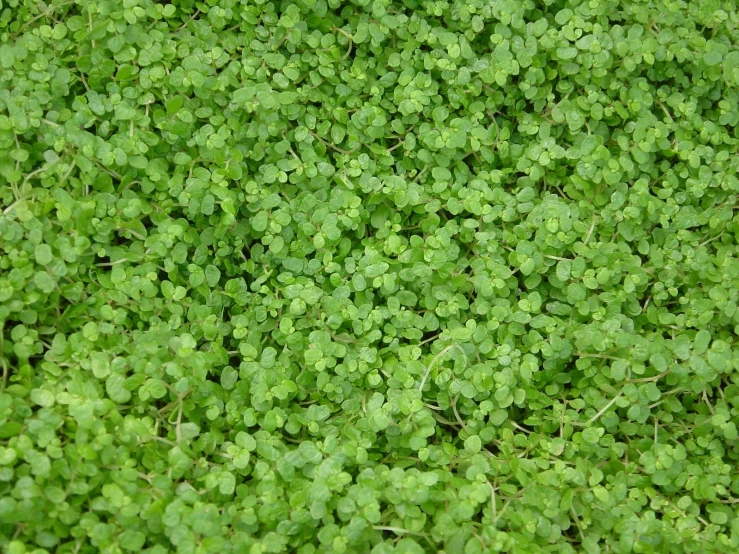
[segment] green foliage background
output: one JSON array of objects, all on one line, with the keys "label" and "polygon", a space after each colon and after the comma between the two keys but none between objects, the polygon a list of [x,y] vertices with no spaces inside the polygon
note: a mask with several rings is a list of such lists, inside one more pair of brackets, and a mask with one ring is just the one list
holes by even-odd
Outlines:
[{"label": "green foliage background", "polygon": [[157,2],[150,0],[1,0],[0,19],[0,548],[7,553],[412,553],[726,553],[739,551],[739,348],[738,154],[739,11],[732,0],[353,0]]}]

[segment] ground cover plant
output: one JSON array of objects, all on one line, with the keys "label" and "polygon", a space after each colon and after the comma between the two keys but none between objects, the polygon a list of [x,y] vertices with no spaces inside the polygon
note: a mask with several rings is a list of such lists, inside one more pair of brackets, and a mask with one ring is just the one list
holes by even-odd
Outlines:
[{"label": "ground cover plant", "polygon": [[410,553],[726,553],[739,551],[739,310],[738,138],[739,10],[730,0],[299,0],[293,1],[1,0],[0,22],[0,549],[9,553]]}]

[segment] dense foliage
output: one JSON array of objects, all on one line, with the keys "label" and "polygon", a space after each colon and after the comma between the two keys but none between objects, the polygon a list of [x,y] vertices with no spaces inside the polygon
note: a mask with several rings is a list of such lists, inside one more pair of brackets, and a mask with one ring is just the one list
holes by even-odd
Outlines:
[{"label": "dense foliage", "polygon": [[9,553],[368,553],[723,553],[739,551],[739,216],[739,95],[739,12],[734,0],[284,0],[176,0],[1,0],[0,13],[0,549]]}]

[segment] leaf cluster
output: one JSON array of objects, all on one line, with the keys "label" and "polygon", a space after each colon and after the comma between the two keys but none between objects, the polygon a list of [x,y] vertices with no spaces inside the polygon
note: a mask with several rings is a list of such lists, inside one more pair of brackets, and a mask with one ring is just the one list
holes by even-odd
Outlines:
[{"label": "leaf cluster", "polygon": [[2,0],[0,12],[0,549],[10,553],[322,553],[719,553],[739,551],[739,217],[739,11],[734,1],[612,0],[176,0]]}]

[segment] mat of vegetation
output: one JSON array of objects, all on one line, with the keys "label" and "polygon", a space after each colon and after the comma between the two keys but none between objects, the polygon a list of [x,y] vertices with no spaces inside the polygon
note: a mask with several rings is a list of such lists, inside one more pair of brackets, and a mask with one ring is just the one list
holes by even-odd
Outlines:
[{"label": "mat of vegetation", "polygon": [[739,551],[739,131],[739,10],[732,0],[301,0],[289,1],[1,0],[0,22],[0,549],[11,554],[36,553],[465,553],[726,553]]}]

